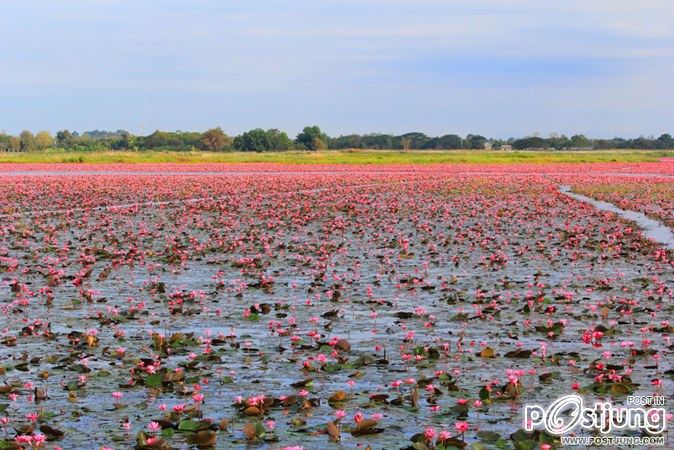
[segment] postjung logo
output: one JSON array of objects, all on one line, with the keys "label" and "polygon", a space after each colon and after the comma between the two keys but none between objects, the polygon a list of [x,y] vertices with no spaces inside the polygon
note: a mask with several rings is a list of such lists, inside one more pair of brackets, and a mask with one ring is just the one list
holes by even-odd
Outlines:
[{"label": "postjung logo", "polygon": [[[662,434],[667,428],[667,414],[665,408],[655,407],[646,408],[641,406],[631,407],[617,406],[609,402],[595,402],[592,407],[586,407],[583,398],[575,394],[561,397],[545,408],[539,405],[526,405],[524,412],[524,427],[527,432],[536,429],[543,429],[553,435],[561,436],[573,432],[579,428],[587,430],[598,430],[603,434],[607,434],[614,430],[641,430],[653,435]],[[650,402],[643,401],[644,397],[632,397],[628,399],[627,404],[643,405],[664,405],[664,397],[650,397]]]}]

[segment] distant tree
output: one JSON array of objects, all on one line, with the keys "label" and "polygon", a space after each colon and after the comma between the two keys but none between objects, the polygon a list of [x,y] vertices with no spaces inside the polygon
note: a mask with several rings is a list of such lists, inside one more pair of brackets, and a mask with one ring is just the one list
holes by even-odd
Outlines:
[{"label": "distant tree", "polygon": [[262,151],[266,145],[266,137],[264,129],[257,128],[246,132],[240,135],[235,137],[233,146],[236,150],[243,151]]},{"label": "distant tree", "polygon": [[570,140],[570,146],[576,148],[587,147],[591,146],[591,143],[589,139],[585,136],[581,134],[576,134],[578,135],[573,135]]},{"label": "distant tree", "polygon": [[559,136],[554,134],[547,139],[549,146],[553,147],[558,150],[564,149],[572,146],[569,138],[564,135]]},{"label": "distant tree", "polygon": [[82,133],[82,136],[88,137],[95,140],[104,139],[116,138],[120,137],[124,133],[129,133],[125,130],[120,129],[114,132],[104,130],[100,130],[86,131]]},{"label": "distant tree", "polygon": [[455,134],[445,135],[437,138],[437,142],[435,148],[444,149],[460,149],[461,147],[462,141],[461,137]]},{"label": "distant tree", "polygon": [[[203,146],[202,141],[203,134],[198,132],[187,132],[181,131],[169,132],[157,130],[149,135],[138,139],[137,145],[134,138],[134,145],[144,149],[159,149],[182,150],[190,150],[194,148],[200,148]],[[122,132],[121,136],[127,132]]]},{"label": "distant tree", "polygon": [[655,140],[647,138],[643,136],[640,136],[632,141],[632,148],[641,149],[651,149],[655,148]]},{"label": "distant tree", "polygon": [[328,149],[328,144],[327,140],[326,140],[316,137],[312,139],[312,150],[319,150],[319,151]]},{"label": "distant tree", "polygon": [[432,139],[423,133],[417,132],[411,132],[398,136],[396,139],[399,145],[394,145],[394,147],[403,148],[403,139],[407,145],[409,149],[421,149],[428,148],[429,143]]},{"label": "distant tree", "polygon": [[232,142],[232,139],[224,133],[220,127],[210,129],[204,132],[201,137],[201,143],[204,149],[212,151],[221,151],[231,146]]},{"label": "distant tree", "polygon": [[59,147],[65,148],[69,148],[74,146],[78,138],[68,130],[61,130],[56,133],[56,142]]},{"label": "distant tree", "polygon": [[276,129],[263,130],[258,128],[245,133],[232,140],[219,127],[202,132],[179,131],[171,132],[157,130],[148,136],[137,137],[124,130],[111,131],[99,130],[87,131],[80,134],[66,130],[60,130],[54,139],[46,130],[34,135],[28,130],[23,131],[18,137],[0,133],[0,151],[33,151],[57,145],[63,148],[76,148],[86,150],[123,149],[157,149],[188,150],[197,148],[211,150],[223,150],[232,147],[242,151],[281,151],[293,149],[303,149],[318,150],[327,148],[382,149],[482,149],[488,141],[495,148],[500,148],[506,142],[517,149],[542,149],[547,148],[562,149],[578,147],[591,147],[599,149],[674,149],[674,138],[669,134],[663,134],[657,138],[650,136],[634,138],[591,139],[579,133],[570,138],[553,132],[546,139],[537,134],[520,139],[510,138],[506,141],[495,139],[488,140],[484,136],[470,134],[463,139],[455,134],[433,137],[417,132],[395,135],[376,133],[362,135],[354,134],[330,138],[317,126],[307,126],[297,137],[295,141],[289,139],[286,133]]},{"label": "distant tree", "polygon": [[179,136],[175,133],[157,130],[151,134],[143,139],[143,147],[150,149],[166,148],[170,148],[177,149],[182,147],[182,141]]},{"label": "distant tree", "polygon": [[539,137],[532,136],[514,141],[512,144],[513,148],[521,150],[524,149],[543,149],[548,147],[549,143],[546,139]]},{"label": "distant tree", "polygon": [[367,135],[362,136],[362,148],[371,149],[387,149],[394,148],[394,137],[390,135],[377,133],[366,134]]},{"label": "distant tree", "polygon": [[202,133],[197,132],[177,131],[174,133],[180,141],[180,148],[185,150],[196,148],[202,148]]},{"label": "distant tree", "polygon": [[120,134],[118,138],[110,138],[111,144],[110,144],[113,149],[120,150],[128,150],[137,148],[136,137],[127,131],[123,130]]},{"label": "distant tree", "polygon": [[270,129],[266,131],[266,135],[269,151],[284,151],[292,149],[293,145],[293,142],[284,131],[281,131],[277,129]]},{"label": "distant tree", "polygon": [[19,139],[20,137],[20,150],[26,152],[34,151],[36,148],[35,136],[29,130],[25,130],[20,133]]},{"label": "distant tree", "polygon": [[634,148],[634,145],[632,141],[627,139],[616,137],[606,142],[606,148],[612,148],[623,149]]},{"label": "distant tree", "polygon": [[656,147],[660,149],[670,149],[674,148],[674,140],[670,134],[662,134],[656,141]]},{"label": "distant tree", "polygon": [[15,136],[9,136],[7,143],[9,151],[16,152],[20,151],[21,149],[21,141],[19,137]]},{"label": "distant tree", "polygon": [[265,130],[258,128],[244,133],[234,139],[233,146],[236,150],[243,151],[254,151],[258,152],[273,151],[271,152],[290,150],[293,146],[293,141],[289,139],[286,133],[276,129]]},{"label": "distant tree", "polygon": [[314,150],[325,149],[328,145],[329,137],[317,126],[308,126],[303,129],[303,132],[297,135],[296,140],[297,143],[302,145],[306,150]]},{"label": "distant tree", "polygon": [[40,150],[46,149],[52,147],[54,144],[54,140],[51,134],[47,131],[41,131],[36,134],[34,139],[36,148]]},{"label": "distant tree", "polygon": [[487,141],[486,137],[479,135],[474,135],[470,134],[466,136],[467,146],[470,149],[484,149],[485,145]]},{"label": "distant tree", "polygon": [[329,148],[340,149],[345,149],[349,148],[353,149],[362,148],[363,144],[361,135],[353,134],[352,135],[342,136],[335,138],[330,138],[328,145]]},{"label": "distant tree", "polygon": [[20,150],[20,140],[18,137],[6,134],[0,134],[0,151],[15,152]]},{"label": "distant tree", "polygon": [[492,149],[497,150],[502,149],[503,146],[505,141],[501,139],[493,139],[492,142]]}]

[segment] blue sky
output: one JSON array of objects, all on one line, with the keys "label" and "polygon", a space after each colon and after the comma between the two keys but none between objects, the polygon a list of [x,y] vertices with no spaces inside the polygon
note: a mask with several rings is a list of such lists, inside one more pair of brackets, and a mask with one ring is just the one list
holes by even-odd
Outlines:
[{"label": "blue sky", "polygon": [[421,131],[430,134],[475,133],[504,138],[535,133],[583,133],[597,137],[656,135],[674,130],[674,2],[668,0],[312,0],[134,0],[3,0],[0,9],[0,128],[16,134],[23,129],[42,130],[127,129],[131,132],[184,129],[202,130],[217,125],[232,135],[254,127],[285,129],[293,135],[306,124],[318,124],[330,134]]}]

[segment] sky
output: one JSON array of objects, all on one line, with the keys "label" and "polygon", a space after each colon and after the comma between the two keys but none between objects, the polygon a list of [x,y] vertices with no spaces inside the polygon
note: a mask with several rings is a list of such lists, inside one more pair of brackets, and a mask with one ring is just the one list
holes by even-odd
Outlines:
[{"label": "sky", "polygon": [[583,133],[593,137],[656,135],[674,130],[674,0],[657,0],[155,0],[2,0],[0,7],[0,129],[13,134],[24,130],[128,130],[134,134],[163,130],[202,130],[219,125],[231,135],[253,128],[280,128],[294,135],[306,125],[319,125],[330,135],[373,132],[396,133],[419,131],[430,135],[478,133],[490,137]]}]

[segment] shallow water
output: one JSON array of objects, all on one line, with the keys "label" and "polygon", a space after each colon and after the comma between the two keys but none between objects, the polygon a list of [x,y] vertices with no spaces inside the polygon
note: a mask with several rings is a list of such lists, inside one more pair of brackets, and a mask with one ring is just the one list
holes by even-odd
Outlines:
[{"label": "shallow water", "polygon": [[[241,428],[249,419],[231,404],[235,396],[261,394],[274,398],[299,392],[290,384],[312,376],[310,395],[321,403],[303,412],[293,408],[271,408],[263,417],[276,420],[278,443],[252,442],[247,448],[265,450],[300,443],[307,448],[354,448],[359,445],[386,450],[409,446],[411,436],[429,426],[451,430],[459,415],[452,409],[460,399],[476,400],[481,387],[493,380],[504,383],[507,369],[527,369],[520,398],[496,401],[481,410],[471,407],[465,419],[480,430],[497,432],[509,442],[509,434],[521,428],[521,410],[525,403],[546,403],[569,390],[574,380],[588,386],[596,373],[582,372],[606,350],[614,352],[610,360],[621,364],[630,357],[639,393],[652,394],[651,380],[662,375],[671,362],[665,357],[661,368],[654,368],[647,354],[632,357],[616,340],[641,341],[647,324],[671,319],[672,268],[653,257],[656,246],[637,233],[607,243],[607,235],[622,232],[627,225],[588,207],[581,211],[545,177],[463,177],[387,179],[376,173],[370,180],[320,177],[299,188],[300,177],[287,177],[273,185],[264,185],[261,176],[251,187],[243,186],[233,195],[223,186],[209,197],[194,188],[226,177],[186,177],[170,192],[136,210],[119,207],[137,197],[139,206],[153,187],[147,179],[118,193],[105,190],[122,177],[96,178],[94,199],[120,204],[58,211],[26,220],[20,215],[3,217],[0,247],[20,264],[16,270],[0,265],[3,280],[20,279],[31,293],[0,289],[0,305],[8,335],[17,335],[17,346],[0,346],[0,364],[10,368],[0,381],[17,384],[22,398],[13,404],[0,396],[15,424],[40,407],[60,413],[44,420],[66,432],[60,443],[64,448],[133,447],[135,433],[162,415],[157,406],[190,402],[191,397],[172,388],[156,391],[140,384],[125,386],[138,358],[160,353],[162,367],[172,371],[188,360],[188,352],[201,353],[206,345],[198,338],[232,335],[212,349],[219,360],[200,359],[198,367],[187,367],[188,387],[202,383],[205,417],[230,420],[230,432],[219,432],[218,448],[246,448]],[[327,398],[338,389],[348,392],[346,423],[352,423],[354,412],[383,413],[382,434],[359,437],[344,433],[342,444],[330,443],[326,434],[316,434],[335,414]],[[409,377],[434,380],[440,390],[435,413],[421,382],[419,406],[370,402],[370,394],[399,395],[390,382]],[[307,335],[316,329],[321,343],[337,336],[347,338],[352,347],[336,370],[303,371],[302,362],[327,352]],[[86,358],[92,371],[87,385],[77,389],[77,400],[72,402],[62,384],[76,381],[76,369],[53,362],[52,356]],[[149,333],[195,333],[197,341],[168,354],[152,348]],[[33,194],[31,178],[12,199],[27,213],[43,198],[57,200],[53,193]],[[167,305],[171,292],[203,291],[204,298],[185,304],[185,313],[170,314]],[[617,334],[599,349],[581,342],[582,332],[601,324]],[[48,317],[55,339],[21,335],[27,321]],[[31,393],[20,387],[26,380],[48,387],[50,398],[37,405],[24,400]],[[98,329],[98,345],[69,344],[67,332]],[[268,321],[278,320],[307,346],[297,346],[269,331]],[[252,304],[286,304],[288,309],[274,309],[253,321],[242,315]],[[549,357],[508,358],[504,355],[519,345],[528,350],[539,350],[546,344]],[[568,321],[560,335],[551,337],[536,329],[550,320]],[[439,349],[440,357],[405,360],[401,357],[423,347]],[[261,266],[245,271],[232,264],[243,257],[259,257]],[[663,332],[650,332],[655,350],[669,356]],[[458,390],[451,390],[434,376],[441,369],[456,378]],[[172,244],[185,253],[185,260],[167,261],[163,251]],[[23,353],[39,359],[24,372],[13,369]],[[50,283],[54,304],[46,308],[38,291]],[[111,391],[124,391],[124,409],[112,408]],[[52,283],[44,270],[49,265],[64,272],[60,282]],[[270,291],[252,286],[263,275],[274,277]],[[477,356],[483,342],[495,348],[495,359]],[[176,448],[189,448],[180,432],[168,440]],[[508,262],[490,266],[489,257],[501,250]],[[79,287],[71,279],[85,268],[92,270]],[[119,360],[109,350],[124,346],[129,356]],[[131,304],[145,302],[143,313],[128,314]],[[636,305],[629,316],[622,315],[626,297]],[[85,288],[97,292],[90,303],[80,296]],[[121,422],[127,416],[132,424],[132,433],[122,431]],[[604,318],[590,308],[605,305],[610,308]],[[329,293],[337,282],[342,296],[334,301]],[[145,257],[142,261],[127,253],[132,245]],[[538,379],[544,373],[556,373],[553,383]],[[473,428],[466,438],[469,442],[481,441]],[[152,282],[165,283],[164,293],[152,289]],[[308,425],[297,427],[290,422],[301,417]],[[52,373],[46,381],[37,376],[45,369]],[[357,363],[385,358],[387,364]],[[404,337],[410,330],[417,332],[411,341]],[[297,318],[297,327],[290,325],[288,315]],[[530,300],[531,312],[522,311]],[[112,334],[124,330],[123,339]]]}]

